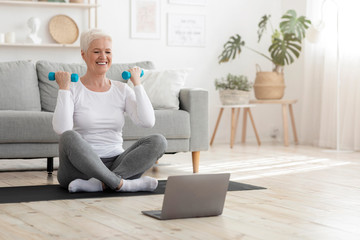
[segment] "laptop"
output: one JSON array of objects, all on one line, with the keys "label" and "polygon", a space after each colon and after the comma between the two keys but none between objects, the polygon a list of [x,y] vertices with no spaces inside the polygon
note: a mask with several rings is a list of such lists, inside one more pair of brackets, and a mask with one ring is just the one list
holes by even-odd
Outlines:
[{"label": "laptop", "polygon": [[221,215],[222,214],[229,183],[230,173],[224,173],[220,174],[197,174],[191,175],[169,176],[167,182],[163,201],[162,210],[141,211],[143,214],[161,220],[185,218],[204,217]]}]

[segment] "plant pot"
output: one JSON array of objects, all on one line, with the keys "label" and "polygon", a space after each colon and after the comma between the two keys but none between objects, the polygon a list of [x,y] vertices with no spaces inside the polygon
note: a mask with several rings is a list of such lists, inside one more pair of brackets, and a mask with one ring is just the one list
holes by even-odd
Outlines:
[{"label": "plant pot", "polygon": [[219,90],[219,94],[221,102],[224,105],[235,105],[248,104],[250,99],[250,91],[232,90]]},{"label": "plant pot", "polygon": [[285,88],[283,72],[279,73],[280,72],[267,72],[257,71],[255,80],[254,85],[254,91],[256,99],[263,100],[267,100],[280,99],[284,96],[284,92]]}]

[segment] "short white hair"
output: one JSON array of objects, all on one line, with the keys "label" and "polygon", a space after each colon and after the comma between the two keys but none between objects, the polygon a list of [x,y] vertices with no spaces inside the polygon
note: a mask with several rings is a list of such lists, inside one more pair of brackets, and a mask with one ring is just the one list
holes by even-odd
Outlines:
[{"label": "short white hair", "polygon": [[87,52],[88,49],[92,41],[103,38],[108,38],[111,42],[112,40],[111,36],[100,29],[89,29],[81,34],[80,41],[80,47],[82,51]]}]

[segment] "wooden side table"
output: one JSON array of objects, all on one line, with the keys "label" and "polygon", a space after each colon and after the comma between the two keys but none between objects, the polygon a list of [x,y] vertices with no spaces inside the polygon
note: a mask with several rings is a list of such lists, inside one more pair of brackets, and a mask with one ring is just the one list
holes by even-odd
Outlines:
[{"label": "wooden side table", "polygon": [[287,115],[287,108],[288,106],[290,116],[294,139],[295,144],[298,144],[298,138],[297,136],[295,122],[293,112],[292,104],[294,104],[298,101],[294,99],[290,100],[285,100],[279,99],[281,100],[250,100],[250,103],[255,104],[281,104],[282,106],[283,129],[284,144],[285,146],[289,146],[288,128],[289,128],[288,120]]},{"label": "wooden side table", "polygon": [[243,105],[221,105],[215,128],[210,142],[210,146],[212,146],[222,115],[225,108],[231,108],[231,128],[230,147],[232,148],[234,144],[235,137],[238,124],[239,115],[240,113],[240,109],[243,108],[244,110],[243,116],[242,137],[242,143],[245,143],[246,135],[246,129],[247,115],[249,115],[256,137],[259,147],[261,144],[260,139],[257,132],[250,108],[257,106],[253,104],[245,104]]}]

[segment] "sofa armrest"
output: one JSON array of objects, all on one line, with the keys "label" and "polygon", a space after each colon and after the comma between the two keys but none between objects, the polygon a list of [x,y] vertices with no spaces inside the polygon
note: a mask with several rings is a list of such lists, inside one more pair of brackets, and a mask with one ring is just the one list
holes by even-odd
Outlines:
[{"label": "sofa armrest", "polygon": [[180,105],[180,109],[189,112],[190,116],[190,124],[191,134],[189,146],[190,147],[189,151],[199,151],[208,150],[209,143],[208,138],[209,138],[208,129],[208,91],[203,89],[195,88],[185,88],[181,90],[179,95]]}]

